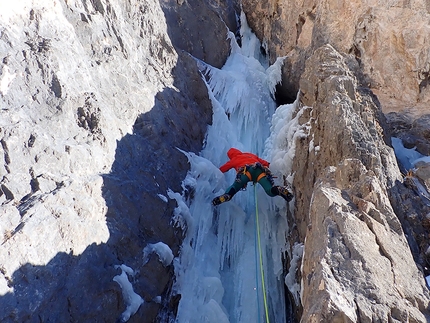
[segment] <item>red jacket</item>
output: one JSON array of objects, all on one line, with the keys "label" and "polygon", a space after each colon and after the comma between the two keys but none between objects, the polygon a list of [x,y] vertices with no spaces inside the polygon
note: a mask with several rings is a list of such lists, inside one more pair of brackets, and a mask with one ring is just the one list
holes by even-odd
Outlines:
[{"label": "red jacket", "polygon": [[225,163],[224,165],[220,166],[220,170],[224,173],[234,167],[237,171],[242,167],[246,165],[250,165],[254,164],[258,162],[262,164],[265,167],[269,167],[269,162],[266,161],[251,153],[243,153],[239,150],[234,148],[230,148],[227,153],[230,160]]}]

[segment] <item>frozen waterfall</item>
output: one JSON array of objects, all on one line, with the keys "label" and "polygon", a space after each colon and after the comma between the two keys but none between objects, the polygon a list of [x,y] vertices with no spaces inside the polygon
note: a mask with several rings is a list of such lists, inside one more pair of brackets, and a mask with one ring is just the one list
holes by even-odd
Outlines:
[{"label": "frozen waterfall", "polygon": [[[230,35],[232,46],[231,54],[221,70],[199,61],[200,68],[206,79],[208,90],[213,106],[213,123],[208,129],[205,145],[199,156],[185,152],[192,168],[183,182],[183,193],[168,192],[169,197],[177,200],[178,206],[175,211],[175,222],[187,230],[179,257],[174,260],[176,279],[174,289],[181,295],[176,322],[214,323],[241,322],[265,322],[265,316],[261,278],[256,252],[256,223],[254,185],[248,184],[247,190],[238,192],[231,201],[214,208],[210,201],[225,190],[234,180],[236,173],[232,170],[223,175],[217,168],[227,160],[226,151],[232,147],[254,153],[271,162],[271,169],[276,177],[277,184],[282,184],[282,174],[289,174],[294,150],[288,143],[296,133],[289,128],[293,125],[292,114],[295,105],[284,105],[275,110],[274,91],[276,84],[280,81],[282,57],[270,66],[260,52],[260,42],[247,26],[244,15],[242,15],[242,47],[238,46],[233,35]],[[287,248],[286,202],[280,197],[269,198],[258,184],[256,189],[261,236],[267,302],[270,322],[287,322],[284,289],[284,272],[282,255]]]}]

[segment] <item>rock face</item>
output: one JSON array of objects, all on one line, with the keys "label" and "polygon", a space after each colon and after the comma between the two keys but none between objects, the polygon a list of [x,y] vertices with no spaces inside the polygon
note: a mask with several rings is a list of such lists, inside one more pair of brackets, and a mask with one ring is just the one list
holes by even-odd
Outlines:
[{"label": "rock face", "polygon": [[354,55],[360,63],[360,81],[376,93],[385,111],[396,111],[400,109],[410,108],[420,114],[424,112],[430,99],[429,76],[429,29],[430,7],[428,1],[383,1],[375,0],[363,1],[359,0],[347,1],[330,0],[326,1],[308,0],[284,1],[271,1],[243,0],[243,7],[251,26],[259,37],[266,42],[266,47],[272,60],[279,56],[288,56],[284,68],[286,76],[283,81],[283,89],[289,93],[283,95],[288,99],[295,98],[306,59],[312,55],[313,51],[325,44],[331,44],[338,52]]},{"label": "rock face", "polygon": [[[196,152],[200,151],[207,125],[211,120],[211,105],[195,61],[190,54],[215,66],[222,66],[228,54],[227,29],[212,6],[201,1],[190,1],[180,4],[176,1],[19,1],[9,4],[0,15],[0,107],[0,233],[3,239],[0,251],[0,322],[113,322],[126,310],[120,287],[112,278],[122,272],[116,266],[124,264],[134,269],[133,288],[145,301],[130,321],[152,322],[160,311],[171,312],[175,308],[167,303],[158,304],[151,299],[168,293],[173,273],[171,266],[163,267],[154,256],[144,265],[142,252],[147,243],[165,242],[177,256],[182,233],[175,230],[170,221],[175,204],[162,197],[168,188],[178,191],[188,168],[187,160],[176,148]],[[232,7],[219,7],[220,15],[231,18]],[[197,11],[201,20],[191,19]]]},{"label": "rock face", "polygon": [[406,111],[405,113],[391,112],[387,114],[387,121],[390,126],[390,136],[400,138],[402,141],[405,147],[410,149],[415,147],[418,152],[424,155],[430,155],[430,131],[429,127],[430,121],[430,114],[424,114],[418,117],[413,113]]},{"label": "rock face", "polygon": [[[282,103],[294,100],[297,92],[302,91],[301,102],[313,108],[302,110],[300,119],[304,130],[311,126],[308,139],[301,139],[298,144],[295,169],[296,211],[295,217],[297,228],[292,234],[293,242],[307,242],[303,269],[304,299],[302,321],[364,321],[381,319],[395,321],[426,321],[428,313],[420,314],[428,303],[427,289],[423,284],[423,274],[429,275],[429,209],[428,190],[423,193],[421,187],[428,182],[427,165],[419,165],[414,174],[403,180],[393,155],[387,147],[391,136],[400,137],[408,148],[416,147],[423,154],[428,155],[428,130],[430,126],[426,112],[429,99],[428,88],[428,30],[429,7],[427,1],[348,1],[266,1],[244,0],[243,5],[249,24],[263,41],[265,49],[272,61],[280,56],[285,56],[283,84],[278,89],[277,96]],[[365,228],[384,260],[377,260],[369,253],[369,263],[375,261],[382,264],[388,260],[405,264],[414,259],[421,271],[406,271],[411,279],[419,281],[420,301],[403,302],[400,312],[396,312],[398,300],[410,297],[414,289],[401,290],[396,293],[387,292],[390,296],[365,292],[362,283],[373,277],[373,282],[367,285],[373,291],[383,273],[367,269],[359,273],[354,266],[363,263],[362,251],[357,252],[356,240],[366,245],[368,241],[351,230],[356,227]],[[409,258],[393,260],[397,251],[389,250],[383,245],[386,234],[394,241],[402,240],[403,251]],[[391,287],[398,281],[403,269],[392,269]],[[339,268],[344,259],[346,263],[340,273],[329,273],[327,269],[331,267]],[[372,222],[374,218],[385,227],[386,233],[381,233]],[[332,246],[331,234],[342,239],[339,246]],[[361,277],[354,281],[345,268],[350,268],[354,274]],[[339,289],[345,292],[345,300],[335,294]],[[306,252],[314,254],[315,262],[306,257]],[[350,214],[362,222],[351,221]],[[372,182],[369,191],[363,187]],[[324,228],[314,226],[323,222]],[[318,237],[319,243],[310,242]],[[382,113],[388,113],[386,120]]]},{"label": "rock face", "polygon": [[[211,123],[211,105],[194,57],[220,68],[228,55],[227,29],[236,30],[237,1],[199,0],[113,0],[69,1],[19,0],[0,11],[0,233],[3,237],[0,249],[0,322],[113,322],[126,310],[120,286],[112,279],[122,272],[117,266],[125,264],[134,270],[133,289],[145,301],[129,322],[166,322],[175,315],[175,301],[166,297],[172,284],[173,269],[160,263],[155,255],[143,260],[143,250],[148,243],[164,242],[177,256],[183,234],[170,223],[175,204],[164,197],[168,188],[178,192],[188,167],[186,158],[176,149],[200,152],[207,124]],[[423,115],[422,106],[429,103],[428,28],[430,6],[424,1],[270,1],[242,0],[242,6],[254,31],[264,40],[262,51],[266,51],[274,62],[277,56],[285,56],[284,79],[276,94],[281,101],[290,101],[301,89],[299,119],[309,136],[299,139],[294,164],[295,209],[292,242],[304,243],[301,304],[296,311],[303,322],[429,322],[429,294],[422,275],[430,273],[429,231],[430,227],[430,206],[416,191],[418,185],[413,175],[403,180],[388,140],[394,134],[428,154],[428,115]],[[423,165],[419,177],[428,178],[428,170]],[[397,112],[408,106],[411,118]],[[379,107],[390,113],[387,124]],[[161,295],[161,303],[153,301]]]},{"label": "rock face", "polygon": [[329,44],[316,50],[307,62],[300,82],[302,110],[300,120],[308,128],[308,136],[297,142],[294,170],[296,198],[295,215],[299,240],[305,241],[302,268],[302,322],[427,322],[430,318],[429,306],[430,296],[422,273],[416,265],[399,219],[393,209],[393,203],[402,203],[399,192],[403,189],[402,179],[392,150],[384,141],[383,120],[378,101],[371,92],[358,86],[356,78],[346,64],[346,60]]}]

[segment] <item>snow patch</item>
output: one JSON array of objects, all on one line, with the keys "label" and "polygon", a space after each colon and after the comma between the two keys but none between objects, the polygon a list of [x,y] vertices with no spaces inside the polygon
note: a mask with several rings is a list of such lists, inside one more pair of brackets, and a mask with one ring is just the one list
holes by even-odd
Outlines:
[{"label": "snow patch", "polygon": [[426,160],[428,157],[430,162],[430,157],[426,156],[423,155],[416,151],[416,147],[415,147],[411,149],[405,148],[401,139],[395,137],[391,137],[391,141],[397,158],[405,169],[406,171],[411,169],[414,168],[416,162],[420,160]]},{"label": "snow patch", "polygon": [[[303,273],[304,267],[304,263],[303,259],[305,258],[305,248],[303,247],[302,255],[302,259],[300,269],[301,276],[300,285],[300,296],[299,294],[301,304],[305,303],[303,301],[304,281],[304,277]],[[304,247],[306,244],[306,238],[305,236],[304,243]]]},{"label": "snow patch", "polygon": [[168,201],[167,197],[161,194],[157,194],[158,197],[163,201],[167,203]]},{"label": "snow patch", "polygon": [[313,151],[314,149],[314,134],[312,134],[312,138],[310,142],[309,143],[309,147],[308,149],[309,153]]},{"label": "snow patch", "polygon": [[170,199],[172,199],[176,200],[177,204],[177,206],[174,210],[172,220],[173,224],[175,227],[179,227],[184,232],[188,229],[186,228],[192,227],[192,218],[190,212],[190,211],[183,198],[181,194],[173,191],[169,189],[167,193]]},{"label": "snow patch", "polygon": [[296,275],[299,269],[298,265],[300,260],[301,260],[303,255],[304,247],[303,243],[295,243],[293,247],[292,253],[292,257],[288,274],[285,277],[285,284],[293,296],[296,305],[300,305],[301,293],[301,286],[296,279]]},{"label": "snow patch", "polygon": [[[270,149],[271,153],[268,160],[271,160],[270,167],[275,176],[282,178],[282,174],[287,174],[291,172],[294,157],[296,148],[296,140],[299,138],[308,137],[310,128],[311,128],[310,121],[302,125],[299,124],[299,119],[303,114],[306,109],[311,109],[311,107],[303,106],[298,112],[294,118],[292,117],[294,112],[297,110],[299,100],[297,100],[292,104],[281,105],[275,112],[272,118],[271,134],[268,140],[268,145],[271,145]],[[293,178],[287,178],[288,182],[292,183]]]},{"label": "snow patch", "polygon": [[128,279],[127,274],[134,277],[134,270],[124,264],[119,266],[115,266],[115,268],[121,268],[121,274],[114,277],[113,280],[119,284],[121,288],[124,301],[126,305],[126,309],[121,315],[121,322],[127,322],[131,316],[135,314],[141,305],[144,301],[141,296],[135,293],[132,285]]},{"label": "snow patch", "polygon": [[0,92],[4,95],[6,95],[9,89],[9,87],[13,80],[16,76],[16,73],[11,74],[9,71],[9,67],[5,65],[4,64],[2,71],[0,83]]},{"label": "snow patch", "polygon": [[266,69],[266,73],[268,77],[267,82],[268,82],[268,86],[273,97],[275,94],[276,85],[282,82],[282,67],[284,63],[286,56],[282,57],[278,57],[274,64],[270,66]]},{"label": "snow patch", "polygon": [[309,141],[309,146],[308,150],[310,154],[313,150],[316,156],[319,151],[320,151],[320,147],[319,145],[315,146],[314,138],[314,134],[312,134],[312,138],[310,142]]},{"label": "snow patch", "polygon": [[173,260],[174,257],[172,251],[169,246],[162,242],[158,242],[154,244],[148,244],[143,250],[144,264],[146,264],[149,260],[150,255],[155,252],[158,256],[160,261],[165,267],[171,264]]},{"label": "snow patch", "polygon": [[430,156],[424,156],[422,157],[421,157],[413,161],[413,165],[416,166],[418,166],[418,163],[422,162],[425,163],[430,163]]}]

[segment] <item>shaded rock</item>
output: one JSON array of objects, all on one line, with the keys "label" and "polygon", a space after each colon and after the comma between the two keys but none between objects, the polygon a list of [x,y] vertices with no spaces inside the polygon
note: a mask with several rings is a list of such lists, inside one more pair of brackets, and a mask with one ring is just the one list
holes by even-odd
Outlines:
[{"label": "shaded rock", "polygon": [[[233,4],[217,4],[213,1],[187,0],[186,2],[166,1],[159,1],[162,7],[169,25],[168,34],[171,42],[178,50],[183,50],[213,66],[221,68],[224,64],[230,48],[226,35],[228,30],[227,26],[234,31],[237,29]],[[225,20],[224,21],[217,15],[221,15]]]},{"label": "shaded rock", "polygon": [[417,162],[415,165],[416,170],[415,171],[416,176],[423,182],[426,187],[427,191],[429,191],[430,193],[430,163],[428,162]]},{"label": "shaded rock", "polygon": [[179,190],[188,168],[187,160],[177,148],[197,153],[201,148],[207,126],[211,121],[211,104],[193,55],[214,65],[222,65],[228,54],[227,28],[218,15],[231,17],[231,7],[197,2],[180,3],[173,1],[83,1],[22,4],[18,2],[2,13],[0,20],[3,29],[0,36],[0,106],[0,207],[2,246],[0,253],[0,322],[48,321],[63,322],[109,322],[118,319],[125,308],[120,287],[112,278],[120,273],[116,266],[126,264],[137,273],[129,277],[135,291],[146,300],[129,322],[153,322],[159,314],[174,315],[176,303],[168,299],[173,273],[172,267],[160,268],[157,262],[150,261],[144,265],[142,250],[147,244],[162,241],[177,255],[183,234],[170,223],[175,201],[160,198],[168,189]]},{"label": "shaded rock", "polygon": [[417,151],[422,154],[428,156],[430,155],[430,115],[426,114],[419,116],[411,112],[408,111],[404,112],[391,112],[386,115],[390,133],[390,136],[396,137],[401,139],[405,147],[409,149],[416,147]]}]

